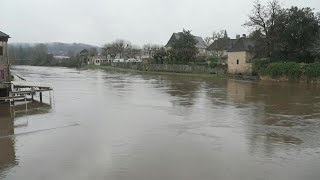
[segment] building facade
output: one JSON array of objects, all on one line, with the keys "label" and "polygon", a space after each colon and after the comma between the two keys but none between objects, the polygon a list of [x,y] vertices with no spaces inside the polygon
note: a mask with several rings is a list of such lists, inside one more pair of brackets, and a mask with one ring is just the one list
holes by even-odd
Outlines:
[{"label": "building facade", "polygon": [[106,56],[99,55],[97,56],[93,56],[91,59],[91,64],[97,65],[100,66],[102,64],[104,64],[108,62]]},{"label": "building facade", "polygon": [[253,40],[249,38],[241,38],[237,40],[237,41],[228,51],[228,73],[233,74],[252,74],[253,70],[252,67],[252,63],[255,56],[255,44]]},{"label": "building facade", "polygon": [[11,80],[10,73],[9,53],[8,46],[8,40],[10,37],[10,36],[0,31],[0,97],[3,96],[7,96],[8,90],[10,88],[10,84],[9,84]]}]

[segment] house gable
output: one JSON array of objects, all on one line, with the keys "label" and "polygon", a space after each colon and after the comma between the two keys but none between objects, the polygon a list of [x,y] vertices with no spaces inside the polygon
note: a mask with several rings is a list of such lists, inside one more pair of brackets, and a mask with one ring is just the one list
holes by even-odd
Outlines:
[{"label": "house gable", "polygon": [[[167,44],[164,46],[167,48],[171,48],[175,41],[179,39],[180,38],[180,34],[178,33],[173,33]],[[196,47],[196,48],[201,49],[206,49],[206,46],[204,41],[202,37],[196,36],[194,36],[195,41],[197,42]]]}]

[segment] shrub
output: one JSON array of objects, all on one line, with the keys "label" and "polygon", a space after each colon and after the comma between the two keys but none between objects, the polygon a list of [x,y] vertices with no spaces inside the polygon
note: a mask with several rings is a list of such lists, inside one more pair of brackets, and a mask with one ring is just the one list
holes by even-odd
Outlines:
[{"label": "shrub", "polygon": [[303,76],[309,79],[310,80],[318,78],[320,78],[320,63],[313,63],[309,64],[292,62],[281,62],[266,64],[263,62],[254,62],[253,68],[261,75],[268,75],[275,78],[276,77],[286,76],[291,80],[297,80],[301,77]]},{"label": "shrub", "polygon": [[287,63],[272,63],[268,65],[267,66],[265,69],[260,69],[261,74],[268,75],[270,75],[271,77],[275,77],[288,76],[290,80],[291,79],[295,80],[300,78],[304,71],[305,64],[301,63],[289,62],[285,62]]},{"label": "shrub", "polygon": [[257,60],[253,60],[253,73],[257,75],[259,73],[260,73],[261,70],[265,69],[268,65],[269,64],[268,60],[264,59],[255,59]]},{"label": "shrub", "polygon": [[310,79],[319,78],[320,76],[320,63],[313,63],[311,64],[306,64],[305,66],[304,73],[306,77]]}]

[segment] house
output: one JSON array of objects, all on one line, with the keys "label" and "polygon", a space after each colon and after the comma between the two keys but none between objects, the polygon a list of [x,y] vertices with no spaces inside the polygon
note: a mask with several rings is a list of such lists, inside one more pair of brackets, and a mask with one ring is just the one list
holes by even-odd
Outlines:
[{"label": "house", "polygon": [[7,96],[8,94],[8,90],[10,87],[9,83],[11,82],[10,71],[10,67],[8,51],[8,45],[7,43],[10,36],[0,31],[0,97]]},{"label": "house", "polygon": [[250,38],[243,37],[239,39],[238,39],[235,43],[228,51],[228,73],[234,74],[238,73],[245,74],[251,74],[252,72],[252,60],[254,59],[255,55],[255,42],[254,40]]},{"label": "house", "polygon": [[217,57],[218,57],[218,63],[221,64],[227,64],[228,54],[228,50],[236,43],[238,39],[222,38],[218,38],[220,39],[215,40],[206,50],[208,53]]},{"label": "house", "polygon": [[107,60],[106,56],[100,55],[96,56],[93,56],[90,61],[91,64],[98,65],[100,66],[102,64],[107,63]]},{"label": "house", "polygon": [[[206,52],[206,44],[202,37],[196,36],[194,36],[194,38],[196,41],[197,42],[196,47],[198,50],[200,54],[202,54]],[[180,38],[180,34],[181,32],[177,33],[173,33],[171,37],[165,47],[166,49],[170,49],[174,43],[174,42]]]}]

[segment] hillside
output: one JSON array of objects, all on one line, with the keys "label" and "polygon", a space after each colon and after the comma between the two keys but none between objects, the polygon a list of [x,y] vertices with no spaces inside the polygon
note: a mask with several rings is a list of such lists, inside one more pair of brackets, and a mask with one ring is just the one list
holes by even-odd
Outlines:
[{"label": "hillside", "polygon": [[[48,49],[48,53],[50,53],[54,55],[55,56],[59,56],[66,55],[70,54],[70,52],[74,53],[78,53],[82,50],[84,49],[97,48],[98,52],[100,52],[101,48],[97,46],[87,44],[77,43],[72,43],[72,44],[57,42],[54,42],[50,43],[42,43],[46,45]],[[16,48],[19,47],[28,47],[36,45],[35,43],[12,43],[11,45]]]}]

